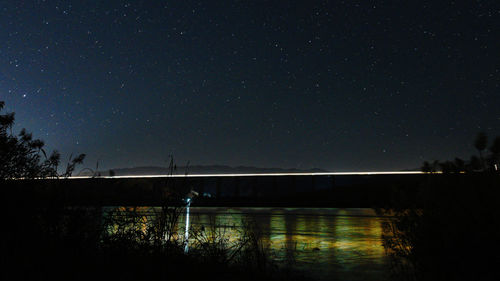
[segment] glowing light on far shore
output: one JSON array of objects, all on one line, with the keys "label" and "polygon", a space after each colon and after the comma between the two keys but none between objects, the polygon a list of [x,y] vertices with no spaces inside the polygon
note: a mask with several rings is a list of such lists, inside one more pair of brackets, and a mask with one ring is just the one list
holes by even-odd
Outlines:
[{"label": "glowing light on far shore", "polygon": [[[181,177],[237,177],[276,176],[325,176],[348,175],[405,175],[422,174],[426,173],[419,171],[369,171],[367,172],[330,172],[308,173],[234,173],[212,174],[203,174],[161,175],[136,175],[110,176],[102,176],[97,178],[151,178],[174,177],[174,178]],[[92,178],[92,176],[74,176],[69,179],[81,179]]]}]

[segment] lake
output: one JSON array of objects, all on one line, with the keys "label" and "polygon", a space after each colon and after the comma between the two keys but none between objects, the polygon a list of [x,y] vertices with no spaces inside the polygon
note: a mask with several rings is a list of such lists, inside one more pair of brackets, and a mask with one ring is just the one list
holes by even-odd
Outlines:
[{"label": "lake", "polygon": [[[255,220],[262,234],[264,243],[272,250],[274,259],[280,262],[284,262],[288,259],[294,259],[296,268],[305,272],[310,276],[319,280],[383,280],[388,278],[388,271],[389,262],[384,250],[381,237],[382,231],[382,222],[387,219],[376,215],[373,209],[305,208],[190,208],[190,219],[191,227],[198,228],[213,225],[220,230],[226,231],[229,236],[235,237],[239,235],[238,231],[244,220]],[[183,215],[180,222],[180,227],[185,223]]]}]

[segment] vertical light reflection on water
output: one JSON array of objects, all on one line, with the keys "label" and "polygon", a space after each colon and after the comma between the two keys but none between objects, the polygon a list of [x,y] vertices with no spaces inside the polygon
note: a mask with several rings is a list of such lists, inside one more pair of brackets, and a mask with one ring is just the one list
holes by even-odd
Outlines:
[{"label": "vertical light reflection on water", "polygon": [[[281,250],[285,247],[284,240],[285,242],[285,228],[286,230],[285,221],[283,218],[284,214],[284,210],[271,210],[270,214],[270,227],[269,234],[270,244],[271,248],[281,254],[285,252]],[[283,260],[284,256],[282,255],[277,255],[277,258]]]},{"label": "vertical light reflection on water", "polygon": [[354,277],[358,280],[363,280],[380,273],[381,268],[387,266],[384,249],[382,245],[381,236],[381,218],[373,216],[371,210],[359,213],[361,210],[339,210],[334,227],[334,231],[333,236],[337,238],[333,246],[333,251],[335,252],[336,260],[340,273]]},{"label": "vertical light reflection on water", "polygon": [[[201,208],[191,207],[191,227],[199,228],[203,225],[207,231],[216,231],[233,241],[237,240],[244,220],[248,219],[255,220],[256,224],[261,232],[264,245],[268,246],[278,262],[293,262],[297,268],[310,272],[312,277],[322,280],[338,279],[343,280],[379,280],[386,279],[388,271],[388,263],[382,243],[381,238],[382,231],[381,224],[385,218],[377,217],[372,209],[316,209],[268,208]],[[179,234],[184,234],[185,214],[179,218],[177,229]]]},{"label": "vertical light reflection on water", "polygon": [[188,253],[189,249],[189,228],[190,214],[190,210],[191,198],[188,198],[187,201],[186,211],[185,220],[185,239],[184,244],[185,242],[185,247],[184,252],[187,253]]}]

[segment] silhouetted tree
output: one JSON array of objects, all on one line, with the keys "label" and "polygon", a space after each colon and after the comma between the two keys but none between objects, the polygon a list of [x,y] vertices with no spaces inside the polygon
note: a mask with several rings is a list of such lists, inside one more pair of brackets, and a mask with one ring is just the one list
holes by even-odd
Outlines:
[{"label": "silhouetted tree", "polygon": [[450,173],[456,173],[457,171],[457,169],[454,163],[455,162],[448,161],[444,161],[446,162],[442,162],[439,164],[443,173],[447,174]]},{"label": "silhouetted tree", "polygon": [[440,171],[444,173],[478,172],[483,171],[498,171],[500,167],[500,137],[495,138],[489,149],[490,154],[484,155],[483,151],[485,151],[487,147],[487,135],[481,132],[477,136],[474,142],[475,147],[479,153],[479,157],[475,155],[471,156],[470,160],[467,162],[459,158],[455,158],[454,161],[448,161],[440,162],[436,160],[432,163],[424,161],[420,171],[427,173],[432,173]]},{"label": "silhouetted tree", "polygon": [[483,151],[486,149],[487,145],[487,137],[485,133],[484,132],[480,132],[476,137],[474,144],[475,148],[477,149],[479,153],[479,157],[481,162],[482,168],[484,168],[484,164]]},{"label": "silhouetted tree", "polygon": [[465,161],[459,158],[455,158],[454,163],[456,170],[456,172],[464,172],[466,171],[465,162]]},{"label": "silhouetted tree", "polygon": [[476,155],[471,156],[471,157],[467,166],[468,166],[468,171],[476,171],[481,169],[481,161]]},{"label": "silhouetted tree", "polygon": [[421,167],[422,172],[428,173],[432,172],[432,168],[429,162],[428,161],[424,161],[422,168]]},{"label": "silhouetted tree", "polygon": [[484,153],[488,147],[487,136],[481,132],[475,139],[474,146],[479,152],[479,156],[473,155],[467,163],[459,158],[448,161],[430,163],[426,160],[421,167],[423,172],[431,173],[437,170],[437,164],[444,175],[437,176],[431,175],[418,186],[418,191],[416,196],[407,189],[400,189],[388,212],[381,214],[391,214],[392,220],[383,223],[383,242],[391,261],[391,269],[396,280],[499,280],[500,272],[497,268],[496,250],[487,251],[469,243],[469,241],[483,241],[487,244],[494,244],[500,234],[498,221],[486,218],[500,216],[496,203],[500,176],[496,171],[500,154],[500,137],[496,137],[489,148],[489,154]]},{"label": "silhouetted tree", "polygon": [[440,165],[439,161],[435,160],[431,163],[427,162],[429,161],[424,161],[422,168],[421,167],[422,172],[430,173],[434,173],[437,172]]},{"label": "silhouetted tree", "polygon": [[[14,113],[7,113],[5,114],[0,114],[0,179],[18,179],[23,178],[28,179],[54,177],[59,177],[57,170],[60,162],[60,154],[55,150],[48,156],[43,148],[45,143],[38,139],[33,139],[33,136],[23,128],[17,137],[12,133],[12,129],[15,119]],[[61,176],[66,177],[70,176],[77,164],[81,164],[86,154],[82,154],[75,158],[70,157],[66,170]],[[5,104],[3,101],[0,101],[0,111],[4,108]]]}]

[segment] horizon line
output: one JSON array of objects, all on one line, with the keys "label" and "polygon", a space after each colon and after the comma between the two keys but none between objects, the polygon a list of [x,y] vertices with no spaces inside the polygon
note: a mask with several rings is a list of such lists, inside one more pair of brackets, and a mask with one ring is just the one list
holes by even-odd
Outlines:
[{"label": "horizon line", "polygon": [[231,173],[209,174],[175,174],[171,175],[167,174],[163,175],[132,175],[110,176],[76,176],[68,177],[68,179],[76,179],[99,178],[106,178],[110,179],[117,178],[151,178],[174,177],[239,177],[262,176],[324,176],[347,175],[384,175],[425,174],[421,171],[367,171],[365,172],[320,172],[278,173]]}]

